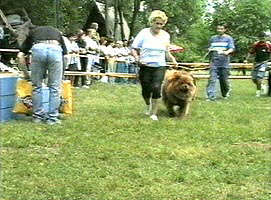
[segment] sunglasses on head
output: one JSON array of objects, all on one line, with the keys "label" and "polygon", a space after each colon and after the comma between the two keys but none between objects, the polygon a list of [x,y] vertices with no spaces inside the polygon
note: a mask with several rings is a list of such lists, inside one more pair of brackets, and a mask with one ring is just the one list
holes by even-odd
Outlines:
[{"label": "sunglasses on head", "polygon": [[158,22],[157,22],[154,23],[157,25],[162,25],[162,26],[166,24]]}]

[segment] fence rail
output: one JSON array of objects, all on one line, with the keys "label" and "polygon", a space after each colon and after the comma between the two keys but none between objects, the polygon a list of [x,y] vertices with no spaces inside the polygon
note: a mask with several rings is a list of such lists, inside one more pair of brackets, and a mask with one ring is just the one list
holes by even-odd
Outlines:
[{"label": "fence rail", "polygon": [[[129,78],[137,78],[137,75],[135,74],[117,73],[107,73],[89,72],[83,72],[71,71],[67,71],[63,74],[69,76],[101,76],[101,77],[105,76],[112,77]],[[242,76],[233,75],[229,76],[229,79],[251,79],[251,76]],[[209,77],[209,75],[205,74],[193,74],[194,77],[198,79],[208,79]]]}]

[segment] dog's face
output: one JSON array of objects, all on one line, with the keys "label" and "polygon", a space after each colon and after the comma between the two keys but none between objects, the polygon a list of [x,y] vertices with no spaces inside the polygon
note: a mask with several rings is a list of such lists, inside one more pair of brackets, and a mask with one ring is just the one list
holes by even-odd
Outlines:
[{"label": "dog's face", "polygon": [[196,90],[196,84],[195,80],[191,74],[187,72],[183,71],[174,71],[167,74],[166,78],[167,84],[168,82],[167,92],[171,93],[173,95],[178,98],[186,101],[190,101],[194,98]]}]

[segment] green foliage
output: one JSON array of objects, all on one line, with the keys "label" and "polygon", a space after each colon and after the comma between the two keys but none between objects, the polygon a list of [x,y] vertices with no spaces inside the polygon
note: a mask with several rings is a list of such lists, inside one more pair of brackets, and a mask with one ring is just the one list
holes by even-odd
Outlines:
[{"label": "green foliage", "polygon": [[229,100],[219,100],[215,102],[208,102],[204,101],[206,81],[200,79],[198,83],[199,89],[197,98],[192,104],[190,115],[182,121],[168,117],[165,107],[160,105],[159,122],[152,121],[142,113],[144,108],[139,86],[125,86],[106,84],[94,84],[89,90],[80,89],[74,90],[75,114],[63,120],[63,124],[50,127],[44,124],[34,124],[27,118],[0,124],[1,133],[1,199],[10,200],[121,200],[193,200],[199,199],[218,200],[253,200],[257,199],[266,200],[270,199],[270,124],[270,97],[254,98],[255,88],[249,80],[238,80],[232,81],[233,95]]},{"label": "green foliage", "polygon": [[[138,16],[135,22],[133,36],[134,36],[143,28],[148,26],[147,20],[151,10],[158,9],[165,11],[169,18],[168,23],[165,28],[170,34],[173,42],[186,48],[185,52],[176,56],[183,61],[204,61],[204,55],[206,51],[206,45],[211,35],[215,34],[215,28],[217,23],[224,23],[228,25],[230,35],[234,38],[236,46],[236,50],[233,61],[241,61],[246,55],[249,47],[253,42],[257,40],[256,36],[260,32],[270,30],[271,24],[271,11],[270,0],[226,0],[222,1],[218,0],[212,0],[215,11],[214,13],[206,13],[207,0],[149,0],[145,2],[145,10],[138,13]],[[56,25],[57,9],[60,22],[58,26],[62,31],[67,33],[72,32],[78,28],[84,27],[89,11],[89,7],[94,0],[26,0],[22,1],[16,0],[0,0],[0,8],[3,10],[9,10],[15,8],[25,8],[34,24],[39,25]],[[132,21],[132,14],[135,0],[120,0],[119,2],[128,23]],[[60,7],[56,9],[55,2],[60,2]],[[116,1],[107,1],[111,7]],[[106,2],[101,0],[98,2]]]},{"label": "green foliage", "polygon": [[[150,0],[145,2],[146,8],[145,12],[140,13],[145,16],[145,20],[148,17],[151,11],[157,9],[165,11],[167,15],[169,18],[167,26],[168,31],[174,36],[178,37],[184,34],[188,31],[189,31],[190,26],[196,22],[202,15],[204,7],[204,1],[200,0],[189,0],[191,1],[182,0],[178,1],[174,0]],[[147,21],[144,21],[143,25],[147,25]]]},{"label": "green foliage", "polygon": [[[25,8],[28,14],[32,21],[36,25],[45,25],[58,26],[59,29],[64,32],[70,32],[74,31],[79,28],[82,28],[86,22],[86,20],[88,13],[88,7],[92,2],[92,0],[81,0],[77,1],[69,0],[28,0],[20,1],[16,0],[11,2],[8,0],[3,0],[0,4],[1,9],[6,10],[11,10],[15,8]],[[58,2],[60,4],[55,4]],[[57,25],[57,21],[59,21]]]},{"label": "green foliage", "polygon": [[67,33],[71,32],[75,32],[77,29],[81,29],[85,24],[89,13],[88,10],[89,5],[93,2],[91,1],[76,1],[66,0],[62,0],[61,3],[61,20],[60,27],[63,31]]},{"label": "green foliage", "polygon": [[193,24],[184,36],[180,37],[174,41],[174,42],[183,47],[184,47],[185,51],[183,53],[179,53],[175,56],[178,58],[178,61],[187,62],[208,62],[208,60],[205,56],[207,51],[209,38],[210,38],[212,33],[206,23],[202,20],[198,20],[197,23]]}]

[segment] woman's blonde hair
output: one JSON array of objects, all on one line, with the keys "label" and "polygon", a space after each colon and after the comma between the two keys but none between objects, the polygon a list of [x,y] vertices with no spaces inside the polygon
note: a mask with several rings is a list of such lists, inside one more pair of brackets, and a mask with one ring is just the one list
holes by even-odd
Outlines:
[{"label": "woman's blonde hair", "polygon": [[167,23],[168,18],[164,12],[159,10],[153,10],[148,19],[149,23],[149,24],[153,24],[151,23],[157,18],[159,18],[163,20],[165,24],[166,23]]}]

